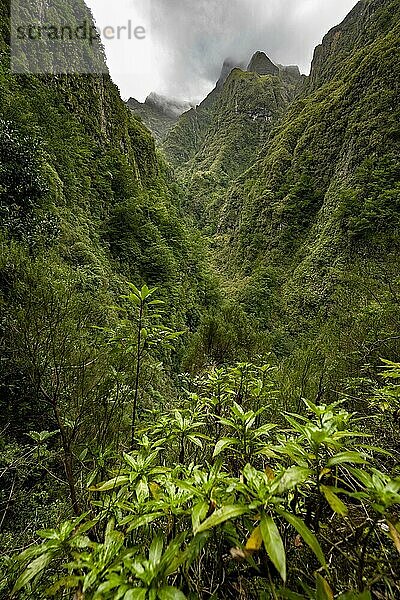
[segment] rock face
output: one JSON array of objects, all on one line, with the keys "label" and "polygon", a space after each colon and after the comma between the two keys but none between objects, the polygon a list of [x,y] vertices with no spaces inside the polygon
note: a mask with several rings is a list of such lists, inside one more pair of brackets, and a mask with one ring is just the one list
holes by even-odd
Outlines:
[{"label": "rock face", "polygon": [[[330,30],[323,39],[322,43],[315,48],[310,77],[310,82],[313,90],[330,81],[342,71],[347,61],[351,60],[355,53],[362,51],[367,45],[376,43],[377,38],[382,35],[385,29],[389,30],[398,18],[398,3],[388,0],[360,0],[341,23]],[[398,38],[393,41],[393,47],[398,54],[397,44]],[[393,7],[390,13],[387,9],[388,5]]]},{"label": "rock face", "polygon": [[[269,128],[273,121],[296,95],[303,79],[297,66],[275,66],[264,52],[257,52],[252,58],[246,71],[247,61],[241,63],[227,57],[223,63],[220,76],[214,88],[198,107],[183,114],[165,139],[163,146],[170,161],[176,166],[180,167],[192,160],[203,171],[210,171],[209,157],[213,154],[218,157],[218,169],[231,177],[249,166],[264,142]],[[259,78],[260,74],[272,74],[278,76],[277,80]],[[234,174],[226,163],[228,156],[232,157]],[[187,165],[187,173],[193,165]]]},{"label": "rock face", "polygon": [[294,82],[298,82],[301,80],[305,80],[306,76],[301,74],[299,67],[295,65],[285,66],[278,64],[277,66],[279,67],[280,75],[292,80]]},{"label": "rock face", "polygon": [[254,54],[247,68],[247,71],[256,73],[260,75],[279,75],[279,69],[267,56],[264,52],[259,51]]},{"label": "rock face", "polygon": [[220,76],[217,82],[215,87],[205,99],[201,102],[200,107],[203,108],[210,108],[215,102],[222,91],[225,83],[232,71],[236,68],[243,70],[245,70],[245,64],[230,58],[226,58],[224,62],[222,67]]},{"label": "rock face", "polygon": [[264,73],[267,69],[277,75],[276,77],[262,77],[229,59],[224,61],[220,77],[215,88],[199,106],[181,116],[174,128],[170,131],[163,144],[163,148],[168,159],[179,171],[187,182],[188,198],[188,208],[201,225],[210,225],[218,213],[217,207],[226,190],[228,184],[253,164],[264,145],[273,127],[299,92],[302,81],[299,70],[293,67],[288,70],[284,67],[280,69],[273,64],[269,65],[266,54],[259,52],[265,59],[255,61]]}]

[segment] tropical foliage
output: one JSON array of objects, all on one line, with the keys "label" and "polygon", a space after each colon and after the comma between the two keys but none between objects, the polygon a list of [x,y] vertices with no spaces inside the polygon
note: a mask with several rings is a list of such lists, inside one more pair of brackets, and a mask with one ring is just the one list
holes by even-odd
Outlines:
[{"label": "tropical foliage", "polygon": [[283,70],[266,77],[236,69],[200,106],[181,117],[160,151],[143,123],[131,114],[108,75],[27,76],[9,73],[10,24],[7,6],[0,6],[0,547],[0,597],[7,599],[139,600],[252,599],[377,600],[400,597],[399,451],[400,417],[400,342],[398,90],[399,4],[393,0],[362,0],[340,26],[330,31],[316,51],[309,79]]}]

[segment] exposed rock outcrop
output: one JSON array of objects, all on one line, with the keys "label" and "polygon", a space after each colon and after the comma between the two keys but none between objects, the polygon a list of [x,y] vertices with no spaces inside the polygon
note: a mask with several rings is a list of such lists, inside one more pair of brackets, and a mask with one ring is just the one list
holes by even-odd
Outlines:
[{"label": "exposed rock outcrop", "polygon": [[267,56],[264,52],[257,51],[253,56],[247,68],[247,71],[256,73],[260,75],[279,75],[279,69]]}]

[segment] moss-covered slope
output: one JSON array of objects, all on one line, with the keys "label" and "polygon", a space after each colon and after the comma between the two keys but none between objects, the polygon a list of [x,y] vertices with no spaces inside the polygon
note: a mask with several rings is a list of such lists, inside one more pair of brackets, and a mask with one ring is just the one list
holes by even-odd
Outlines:
[{"label": "moss-covered slope", "polygon": [[9,69],[9,22],[7,10],[3,3],[1,10],[0,117],[0,213],[4,244],[15,242],[35,253],[54,252],[69,268],[83,271],[95,285],[106,285],[121,276],[158,285],[186,299],[191,297],[198,268],[191,234],[185,226],[179,208],[181,193],[165,163],[158,157],[152,135],[130,112],[121,99],[118,90],[108,75],[68,75],[52,76],[12,75]]},{"label": "moss-covered slope", "polygon": [[[286,335],[308,333],[316,319],[320,323],[312,335],[318,336],[331,317],[336,319],[336,326],[328,325],[329,336],[335,330],[338,337],[346,335],[350,347],[360,344],[373,346],[374,354],[383,350],[377,340],[394,339],[399,317],[392,312],[397,305],[395,289],[398,283],[400,206],[399,167],[399,71],[400,9],[398,2],[362,0],[342,24],[332,30],[316,50],[309,84],[302,97],[293,103],[282,122],[272,133],[258,161],[231,188],[221,212],[219,241],[224,247],[224,258],[236,278],[239,272],[244,289],[242,299],[269,329],[277,331],[282,325]],[[376,318],[363,314],[367,307]]]},{"label": "moss-covered slope", "polygon": [[300,73],[294,76],[286,70],[273,66],[278,74],[260,75],[254,71],[243,71],[238,68],[232,70],[225,81],[220,84],[199,107],[184,114],[168,135],[164,145],[167,156],[176,167],[183,180],[188,184],[189,199],[187,204],[188,210],[194,212],[202,225],[215,216],[220,196],[232,180],[253,164],[259,152],[264,145],[272,128],[282,116],[302,84]]}]

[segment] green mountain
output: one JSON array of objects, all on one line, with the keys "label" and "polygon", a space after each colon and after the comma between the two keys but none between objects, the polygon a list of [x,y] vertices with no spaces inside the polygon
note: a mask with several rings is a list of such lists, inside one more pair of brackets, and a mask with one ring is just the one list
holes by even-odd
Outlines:
[{"label": "green mountain", "polygon": [[[0,407],[4,419],[12,418],[16,433],[28,430],[39,420],[51,419],[51,408],[43,409],[43,400],[39,388],[25,383],[33,373],[23,359],[37,343],[37,359],[47,361],[40,353],[45,350],[35,338],[51,324],[61,336],[69,337],[68,329],[77,318],[64,303],[67,299],[82,316],[86,326],[104,326],[116,318],[107,307],[117,304],[119,296],[127,291],[127,282],[159,287],[159,298],[168,298],[168,320],[179,329],[193,329],[199,321],[205,299],[203,289],[206,281],[198,236],[187,227],[179,205],[183,194],[172,177],[170,168],[157,154],[153,138],[140,121],[134,117],[121,99],[117,88],[108,75],[60,75],[56,76],[11,74],[9,67],[9,20],[6,6],[1,4],[0,123],[0,343],[2,350],[0,384]],[[56,316],[57,311],[65,311],[65,318]]]},{"label": "green mountain", "polygon": [[399,181],[399,26],[400,7],[396,1],[361,0],[339,26],[330,31],[315,52],[310,78],[300,97],[291,105],[278,125],[271,133],[257,161],[229,188],[219,215],[219,237],[217,246],[223,247],[222,260],[229,266],[240,301],[271,331],[274,347],[289,348],[294,337],[311,341],[309,346],[336,361],[341,354],[343,371],[355,373],[363,363],[377,361],[382,354],[398,353],[399,311],[395,310],[398,285],[400,192]]},{"label": "green mountain", "polygon": [[141,279],[155,285],[169,281],[183,283],[179,265],[184,261],[191,261],[187,232],[179,210],[180,194],[169,168],[157,154],[154,141],[149,132],[138,119],[134,118],[119,96],[118,90],[108,75],[75,75],[43,76],[14,75],[9,72],[7,40],[9,24],[7,10],[2,7],[0,122],[1,133],[0,210],[5,245],[15,243],[39,253],[51,248],[70,269],[79,269],[100,285],[105,285],[114,272],[133,279]]},{"label": "green mountain", "polygon": [[247,71],[256,73],[260,75],[271,75],[275,76],[279,75],[279,67],[273,64],[271,60],[267,57],[265,53],[258,51],[253,56],[248,66]]},{"label": "green mountain", "polygon": [[152,93],[146,99],[144,103],[140,103],[136,99],[132,98],[128,100],[127,105],[134,115],[139,116],[146,126],[153,134],[156,140],[160,143],[164,141],[168,133],[174,126],[177,122],[180,116],[185,112],[191,109],[192,105],[188,102],[182,102],[177,100],[173,100],[158,94]]},{"label": "green mountain", "polygon": [[264,53],[259,52],[252,58],[247,71],[235,67],[231,61],[225,61],[220,78],[215,88],[198,107],[184,114],[168,135],[163,145],[167,157],[178,170],[188,187],[188,208],[195,213],[202,223],[209,219],[213,213],[221,195],[231,181],[253,164],[259,152],[264,145],[271,131],[301,88],[303,80],[297,67],[276,67]]},{"label": "green mountain", "polygon": [[226,59],[223,64],[219,78],[214,88],[202,102],[200,105],[184,113],[178,121],[176,126],[169,133],[164,142],[163,146],[167,154],[169,161],[176,166],[183,165],[197,153],[204,141],[207,131],[212,119],[212,113],[211,109],[223,90],[226,81],[230,74],[235,68],[239,68],[237,62],[230,59]]},{"label": "green mountain", "polygon": [[[92,455],[110,452],[106,449],[131,438],[133,390],[140,390],[141,415],[152,398],[161,398],[160,390],[172,390],[186,348],[208,307],[218,296],[204,263],[201,238],[187,226],[181,209],[182,191],[172,176],[171,169],[159,155],[150,132],[127,108],[109,75],[75,74],[42,75],[14,74],[10,71],[10,21],[6,2],[0,8],[0,415],[6,429],[0,435],[2,480],[0,502],[6,508],[1,524],[0,572],[6,568],[3,560],[16,540],[26,539],[26,525],[36,513],[34,529],[46,526],[62,513],[78,512],[77,486],[84,460],[80,455],[87,440]],[[55,432],[57,458],[46,472],[35,459],[29,468],[14,473],[13,462],[18,452],[44,431]],[[143,294],[157,294],[149,323],[146,306],[140,328],[141,354],[136,356],[134,283]],[[59,4],[57,17],[73,24],[70,10],[88,11],[83,1]],[[9,597],[8,585],[1,576],[0,597]],[[102,52],[95,57],[98,64],[106,71]]]},{"label": "green mountain", "polygon": [[[10,20],[4,2],[0,11],[0,599],[134,600],[272,599],[368,600],[400,597],[399,445],[400,425],[400,167],[399,86],[400,6],[398,0],[361,0],[342,23],[329,32],[315,52],[310,78],[301,77],[298,68],[274,65],[264,52],[256,52],[247,68],[227,59],[215,88],[200,105],[178,116],[183,106],[151,94],[145,103],[123,102],[107,71],[101,43],[68,45],[70,56],[56,43],[54,75],[22,74],[52,61],[51,45],[22,46],[14,65],[21,73],[10,72]],[[30,1],[36,20],[51,6],[51,18],[76,24],[92,17],[83,0]],[[103,74],[65,74],[66,65],[83,66],[82,60]],[[163,141],[161,152],[146,125]]]}]

